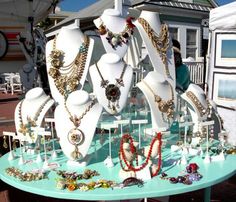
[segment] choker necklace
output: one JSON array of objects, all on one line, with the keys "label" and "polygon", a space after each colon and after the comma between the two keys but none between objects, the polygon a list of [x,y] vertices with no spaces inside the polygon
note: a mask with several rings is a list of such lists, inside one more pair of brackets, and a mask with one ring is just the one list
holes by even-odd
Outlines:
[{"label": "choker necklace", "polygon": [[106,38],[108,42],[112,47],[114,49],[115,49],[119,46],[122,46],[122,42],[123,44],[127,44],[128,43],[131,36],[132,34],[133,36],[133,31],[135,26],[132,23],[132,18],[127,18],[126,20],[126,24],[125,29],[121,32],[118,33],[114,33],[107,28],[104,24],[102,21],[102,23],[99,27],[98,31],[100,35],[104,35],[107,34]]},{"label": "choker necklace", "polygon": [[37,121],[42,111],[46,105],[51,99],[50,96],[47,96],[46,100],[40,105],[38,109],[33,118],[29,118],[31,117],[27,116],[27,123],[24,124],[23,122],[22,113],[22,105],[24,101],[24,100],[21,101],[19,105],[18,114],[19,121],[20,127],[18,131],[24,135],[26,135],[28,133],[31,138],[34,139],[32,132],[31,127],[36,127],[37,125]]},{"label": "choker necklace", "polygon": [[186,92],[187,97],[189,98],[197,109],[201,117],[209,113],[207,112],[209,111],[208,108],[205,108],[196,96],[192,91],[187,91],[189,92]]},{"label": "choker necklace", "polygon": [[60,93],[62,95],[65,97],[70,93],[76,90],[79,84],[83,74],[85,67],[90,41],[89,37],[85,34],[84,41],[81,46],[80,45],[79,51],[76,57],[69,65],[63,66],[64,61],[63,60],[64,56],[64,52],[60,50],[56,49],[56,37],[54,38],[53,45],[53,49],[51,52],[50,57],[51,61],[51,66],[49,70],[49,74],[53,79],[56,87]]},{"label": "choker necklace", "polygon": [[170,99],[166,101],[163,100],[160,96],[155,94],[155,93],[147,83],[143,80],[142,79],[143,85],[144,83],[146,87],[150,90],[154,97],[154,99],[158,106],[158,108],[162,113],[166,113],[167,117],[169,118],[173,118],[174,116],[174,95],[172,86],[168,83],[170,87],[171,93],[171,99]]},{"label": "choker necklace", "polygon": [[169,45],[169,36],[168,27],[166,24],[162,24],[161,27],[161,31],[159,35],[155,32],[147,21],[143,18],[138,18],[138,22],[140,23],[147,34],[152,43],[156,50],[158,52],[165,67],[165,72],[167,76],[170,76],[170,74],[168,66],[167,56],[167,52]]},{"label": "choker necklace", "polygon": [[30,74],[32,73],[33,69],[32,67],[29,71],[25,71],[23,67],[23,72],[26,74],[27,78],[27,82],[31,81],[30,80]]},{"label": "choker necklace", "polygon": [[119,101],[121,93],[119,88],[122,86],[123,88],[124,86],[123,77],[127,67],[127,66],[125,63],[123,69],[121,73],[120,78],[116,78],[116,84],[110,84],[109,81],[104,79],[98,67],[97,63],[95,63],[95,65],[100,76],[102,80],[101,83],[101,87],[104,88],[105,88],[105,94],[108,101],[108,108],[113,110],[115,112],[117,111],[116,108],[119,108]]},{"label": "choker necklace", "polygon": [[66,110],[69,115],[69,118],[72,123],[73,123],[74,127],[74,128],[69,131],[67,136],[68,142],[75,146],[75,150],[71,153],[71,157],[76,160],[78,160],[82,158],[83,157],[79,150],[78,146],[83,144],[85,137],[84,133],[79,127],[83,118],[90,110],[95,104],[95,102],[93,99],[92,102],[90,104],[80,116],[78,118],[75,114],[74,117],[69,110],[66,104],[66,102],[64,102],[64,106]]}]

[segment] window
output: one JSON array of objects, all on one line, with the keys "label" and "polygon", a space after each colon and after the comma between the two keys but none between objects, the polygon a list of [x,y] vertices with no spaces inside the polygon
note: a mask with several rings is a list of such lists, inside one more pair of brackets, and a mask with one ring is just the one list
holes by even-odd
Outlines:
[{"label": "window", "polygon": [[197,30],[193,29],[187,29],[187,35],[186,39],[187,37],[186,46],[186,58],[191,57],[195,59],[196,59],[197,43]]},{"label": "window", "polygon": [[174,39],[178,40],[178,28],[176,28],[170,27],[169,30],[169,34],[172,39]]}]

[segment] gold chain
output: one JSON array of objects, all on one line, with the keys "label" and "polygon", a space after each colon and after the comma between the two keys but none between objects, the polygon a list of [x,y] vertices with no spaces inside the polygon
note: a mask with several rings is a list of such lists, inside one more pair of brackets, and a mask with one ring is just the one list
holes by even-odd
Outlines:
[{"label": "gold chain", "polygon": [[[74,61],[68,65],[64,66],[63,65],[63,61],[64,53],[56,48],[56,36],[53,42],[53,49],[50,55],[51,61],[51,66],[49,70],[49,74],[53,79],[56,87],[60,93],[62,95],[65,97],[70,93],[76,90],[79,84],[83,74],[85,67],[90,41],[89,36],[85,35],[84,41],[80,47],[80,48],[79,52],[76,57]],[[66,70],[70,70],[66,73],[62,72],[64,71],[68,71]]]},{"label": "gold chain", "polygon": [[168,27],[166,24],[162,24],[161,26],[161,30],[159,35],[155,32],[147,21],[143,18],[138,18],[138,22],[140,23],[147,34],[152,43],[156,50],[159,54],[163,63],[165,68],[165,72],[168,77],[170,76],[170,74],[168,66],[167,56],[167,52],[169,45],[169,36]]},{"label": "gold chain", "polygon": [[172,86],[171,86],[168,81],[168,83],[170,87],[171,95],[171,99],[170,99],[166,101],[163,100],[160,96],[155,94],[155,93],[149,85],[143,80],[142,81],[149,90],[150,90],[154,97],[154,101],[158,104],[158,108],[162,113],[166,113],[168,118],[173,118],[174,116],[174,94]]}]

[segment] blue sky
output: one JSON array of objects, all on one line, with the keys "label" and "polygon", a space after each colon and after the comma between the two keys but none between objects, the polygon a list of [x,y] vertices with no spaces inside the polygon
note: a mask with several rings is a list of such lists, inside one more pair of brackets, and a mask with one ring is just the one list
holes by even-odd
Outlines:
[{"label": "blue sky", "polygon": [[[62,10],[65,11],[78,11],[83,8],[84,8],[97,1],[98,0],[64,0],[59,4]],[[217,1],[219,4],[220,5],[226,4],[235,1],[233,0],[217,0]]]}]

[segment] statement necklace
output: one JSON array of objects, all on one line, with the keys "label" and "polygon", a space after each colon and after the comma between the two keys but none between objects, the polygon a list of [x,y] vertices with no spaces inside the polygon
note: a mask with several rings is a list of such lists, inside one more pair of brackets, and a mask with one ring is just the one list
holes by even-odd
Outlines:
[{"label": "statement necklace", "polygon": [[79,151],[79,150],[78,146],[83,144],[85,137],[84,133],[79,127],[83,118],[90,110],[95,104],[95,103],[94,99],[81,115],[82,116],[78,117],[75,115],[73,116],[69,110],[66,104],[66,102],[64,102],[64,105],[66,110],[69,115],[69,118],[72,123],[73,123],[74,127],[74,128],[69,131],[67,136],[69,143],[70,143],[75,146],[75,150],[71,153],[71,157],[78,160],[82,158],[82,154]]},{"label": "statement necklace", "polygon": [[24,100],[21,101],[19,105],[18,114],[19,121],[20,125],[18,132],[23,133],[21,134],[26,135],[28,133],[31,138],[33,139],[33,135],[32,132],[31,127],[36,127],[37,125],[37,121],[42,111],[46,105],[50,100],[51,99],[50,96],[47,96],[46,100],[40,105],[38,109],[33,118],[29,118],[31,117],[27,116],[27,123],[23,123],[22,112],[22,105],[24,101]]},{"label": "statement necklace", "polygon": [[123,69],[121,73],[120,77],[115,79],[116,80],[116,84],[110,84],[108,80],[105,80],[100,71],[96,62],[95,65],[100,76],[102,80],[100,85],[101,85],[102,88],[105,88],[105,94],[108,101],[108,108],[114,110],[112,111],[116,112],[116,108],[119,108],[119,101],[121,93],[119,88],[122,86],[123,88],[124,86],[123,77],[127,67],[127,66],[125,63]]},{"label": "statement necklace", "polygon": [[161,30],[159,35],[155,32],[147,21],[143,18],[138,18],[138,22],[142,25],[143,29],[144,29],[156,50],[159,54],[163,63],[165,68],[165,72],[167,76],[170,76],[170,74],[168,66],[167,56],[167,52],[169,45],[169,36],[168,27],[166,24],[162,24],[161,26]]},{"label": "statement necklace", "polygon": [[187,96],[192,102],[196,107],[201,117],[209,113],[207,112],[209,111],[208,108],[206,109],[199,100],[196,96],[192,91],[188,91],[186,94]]},{"label": "statement necklace", "polygon": [[174,95],[172,86],[168,83],[170,87],[171,93],[171,99],[166,101],[163,100],[160,96],[155,94],[155,93],[147,83],[143,80],[142,81],[149,90],[150,90],[154,97],[154,99],[158,106],[158,108],[162,113],[166,113],[167,117],[169,118],[173,118],[174,116]]},{"label": "statement necklace", "polygon": [[127,18],[126,20],[126,24],[125,28],[122,32],[116,33],[114,33],[107,28],[106,27],[102,21],[102,23],[99,27],[98,31],[100,35],[104,35],[107,34],[106,38],[108,42],[112,47],[114,49],[115,49],[119,46],[122,46],[122,44],[127,44],[131,36],[132,34],[133,36],[133,31],[135,26],[131,23],[132,18]]},{"label": "statement necklace", "polygon": [[61,95],[65,97],[70,93],[76,90],[79,84],[83,74],[85,67],[90,41],[89,37],[85,34],[84,41],[81,46],[80,45],[79,51],[75,59],[69,65],[65,66],[63,66],[64,52],[60,50],[56,49],[56,37],[54,38],[53,45],[53,49],[51,52],[50,57],[51,61],[51,66],[49,70],[49,74],[54,80],[55,85]]}]

